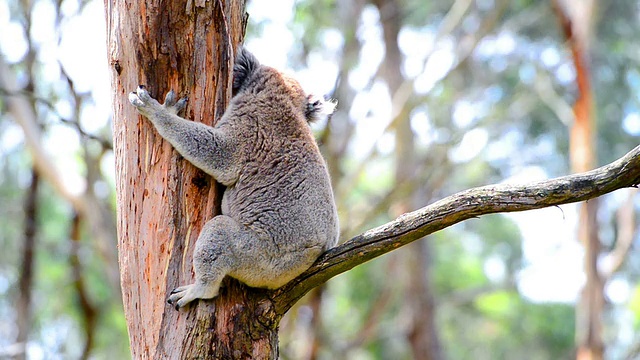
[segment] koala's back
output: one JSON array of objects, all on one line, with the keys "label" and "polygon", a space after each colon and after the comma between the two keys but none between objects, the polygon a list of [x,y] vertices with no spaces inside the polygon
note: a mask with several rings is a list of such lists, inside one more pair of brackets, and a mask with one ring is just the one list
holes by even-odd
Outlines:
[{"label": "koala's back", "polygon": [[337,217],[328,175],[322,159],[316,151],[315,144],[299,140],[283,139],[272,139],[262,144],[261,155],[247,161],[242,168],[236,183],[226,189],[224,196],[223,212],[252,229],[260,238],[274,243],[278,251],[294,251],[300,247],[317,247],[323,251],[333,246],[337,239]]},{"label": "koala's back", "polygon": [[264,254],[281,262],[286,254],[298,254],[303,249],[314,249],[311,262],[323,251],[335,245],[338,235],[338,220],[328,172],[305,116],[308,99],[295,81],[270,68],[258,67],[252,71],[232,101],[225,117],[219,123],[246,145],[239,149],[237,161],[241,164],[235,181],[228,184],[224,194],[222,211],[256,233],[261,241],[272,242],[273,254]]}]

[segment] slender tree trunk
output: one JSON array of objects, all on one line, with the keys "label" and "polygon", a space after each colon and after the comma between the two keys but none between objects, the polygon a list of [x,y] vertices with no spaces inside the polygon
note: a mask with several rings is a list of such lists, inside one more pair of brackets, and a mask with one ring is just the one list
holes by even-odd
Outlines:
[{"label": "slender tree trunk", "polygon": [[[403,264],[409,275],[409,285],[406,290],[405,305],[412,314],[408,337],[414,359],[423,360],[436,360],[442,358],[437,330],[435,324],[435,302],[430,280],[431,268],[431,257],[430,244],[424,240],[411,244],[401,251],[398,255],[404,258]],[[382,25],[385,48],[385,59],[381,66],[381,73],[387,83],[392,99],[395,99],[397,94],[405,80],[401,72],[402,56],[399,46],[398,41],[402,20],[402,6],[397,0],[373,0],[379,11]],[[396,154],[395,182],[397,187],[416,177],[416,154],[414,134],[411,127],[409,114],[412,108],[411,104],[405,103],[399,104],[394,100],[393,119],[395,132]],[[398,207],[402,214],[416,209],[419,201],[414,197],[403,199]]]},{"label": "slender tree trunk", "polygon": [[80,359],[84,360],[88,359],[94,347],[96,330],[99,313],[95,305],[91,300],[83,278],[83,271],[81,259],[81,223],[84,222],[79,213],[75,212],[70,225],[69,236],[70,244],[69,259],[69,263],[72,273],[72,283],[76,293],[79,311],[82,318],[83,327],[85,338],[83,349]]},{"label": "slender tree trunk", "polygon": [[138,115],[126,96],[140,84],[146,85],[154,97],[161,99],[170,88],[180,95],[190,97],[185,117],[200,122],[211,124],[221,117],[230,98],[233,55],[243,38],[246,21],[244,0],[187,0],[169,1],[147,0],[105,0],[108,38],[108,54],[112,80],[118,224],[118,244],[124,307],[130,336],[132,358],[137,359],[166,359],[219,358],[236,359],[277,357],[277,326],[280,318],[263,291],[249,288],[231,280],[225,281],[219,297],[212,301],[200,301],[179,313],[166,303],[166,297],[174,287],[193,282],[192,254],[199,231],[205,222],[219,212],[220,192],[214,180],[184,160],[157,133],[150,123]]},{"label": "slender tree trunk", "polygon": [[32,315],[32,311],[31,304],[35,263],[36,235],[38,227],[37,221],[38,199],[38,191],[40,178],[36,170],[32,168],[32,175],[30,187],[26,195],[25,204],[24,241],[23,245],[19,283],[19,297],[16,305],[17,327],[18,333],[16,341],[20,348],[20,353],[15,356],[16,360],[26,359],[26,351],[28,339],[31,327]]},{"label": "slender tree trunk", "polygon": [[[571,164],[573,172],[585,172],[596,167],[596,144],[594,140],[594,105],[589,66],[589,34],[593,2],[589,1],[579,4],[558,0],[554,0],[553,5],[571,51],[576,72],[576,81],[578,89],[578,97],[573,106],[574,122],[570,130],[570,156]],[[578,236],[585,250],[584,267],[586,281],[576,308],[576,336],[578,360],[599,360],[604,358],[603,326],[604,306],[604,280],[598,268],[598,260],[601,250],[599,235],[599,224],[597,219],[598,199],[593,199],[580,205]]]}]

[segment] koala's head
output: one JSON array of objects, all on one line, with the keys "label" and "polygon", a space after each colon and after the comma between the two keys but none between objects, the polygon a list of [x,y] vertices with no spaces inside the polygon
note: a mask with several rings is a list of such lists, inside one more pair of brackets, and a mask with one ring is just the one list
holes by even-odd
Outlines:
[{"label": "koala's head", "polygon": [[233,83],[232,94],[235,96],[245,91],[249,91],[256,92],[265,90],[267,87],[271,89],[283,89],[279,93],[288,95],[295,107],[301,110],[307,121],[311,122],[324,116],[328,116],[332,114],[336,105],[335,101],[312,95],[307,95],[297,81],[289,76],[278,71],[270,67],[261,65],[254,55],[243,48],[240,48],[237,53],[233,71]]}]

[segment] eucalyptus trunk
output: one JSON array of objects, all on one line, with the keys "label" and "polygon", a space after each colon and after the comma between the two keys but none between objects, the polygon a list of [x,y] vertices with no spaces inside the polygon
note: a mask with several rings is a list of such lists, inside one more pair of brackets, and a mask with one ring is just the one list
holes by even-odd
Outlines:
[{"label": "eucalyptus trunk", "polygon": [[155,97],[161,97],[171,89],[189,98],[186,118],[211,125],[222,116],[231,96],[233,55],[243,39],[246,23],[245,2],[241,0],[191,1],[125,0],[105,0],[108,38],[108,51],[113,99],[118,225],[118,244],[124,307],[130,336],[131,350],[133,359],[185,358],[277,358],[277,326],[280,318],[263,291],[252,289],[228,279],[218,298],[212,301],[199,301],[179,313],[166,303],[167,293],[180,284],[193,282],[192,255],[196,239],[204,223],[220,212],[221,191],[213,179],[184,160],[128,102],[127,94],[143,83]]}]

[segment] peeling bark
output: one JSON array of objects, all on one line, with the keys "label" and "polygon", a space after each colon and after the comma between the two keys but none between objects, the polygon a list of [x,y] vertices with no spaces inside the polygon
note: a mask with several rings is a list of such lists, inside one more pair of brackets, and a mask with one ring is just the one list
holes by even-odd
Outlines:
[{"label": "peeling bark", "polygon": [[105,0],[109,60],[113,95],[114,137],[118,223],[118,245],[124,308],[130,336],[132,357],[136,359],[167,358],[250,358],[257,354],[272,354],[277,333],[270,302],[258,301],[254,291],[233,281],[226,282],[227,286],[215,301],[201,301],[184,312],[177,312],[165,302],[169,291],[179,285],[193,282],[192,255],[198,233],[206,221],[219,213],[219,190],[211,178],[184,160],[127,101],[127,94],[143,83],[154,96],[161,98],[170,88],[190,99],[185,117],[211,125],[222,115],[230,98],[233,54],[242,40],[246,24],[244,0],[180,1],[136,0]]}]

